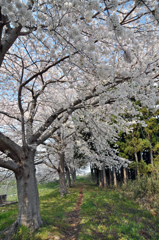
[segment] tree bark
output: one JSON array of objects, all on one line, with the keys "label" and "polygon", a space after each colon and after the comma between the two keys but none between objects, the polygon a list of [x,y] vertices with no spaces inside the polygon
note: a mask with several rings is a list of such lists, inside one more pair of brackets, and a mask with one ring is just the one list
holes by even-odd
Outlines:
[{"label": "tree bark", "polygon": [[73,172],[74,182],[76,181],[76,169],[74,168]]},{"label": "tree bark", "polygon": [[153,154],[153,152],[152,147],[150,134],[148,134],[148,138],[150,143],[150,151],[149,149],[150,162],[153,168],[154,168]]},{"label": "tree bark", "polygon": [[127,183],[127,174],[126,169],[127,168],[123,167],[123,175],[124,185],[128,184]]},{"label": "tree bark", "polygon": [[102,187],[103,185],[103,175],[102,177],[103,173],[102,175],[102,170],[99,170],[99,187]]},{"label": "tree bark", "polygon": [[98,186],[99,184],[99,171],[96,167],[95,169],[95,182]]},{"label": "tree bark", "polygon": [[18,27],[11,29],[12,30],[8,33],[10,34],[5,34],[1,42],[0,47],[0,68],[2,64],[2,63],[4,59],[5,55],[7,52],[11,47],[14,43],[20,34],[20,32],[22,28],[22,27],[20,24]]},{"label": "tree bark", "polygon": [[67,187],[69,187],[70,189],[71,185],[70,172],[68,166],[66,165],[65,167],[66,173],[67,185],[66,183]]},{"label": "tree bark", "polygon": [[76,172],[75,168],[71,168],[70,166],[70,170],[72,179],[72,183],[74,183],[76,180]]},{"label": "tree bark", "polygon": [[113,166],[113,176],[114,182],[114,186],[117,187],[117,181],[115,168]]},{"label": "tree bark", "polygon": [[137,153],[135,153],[135,160],[137,164],[137,176],[139,176],[139,171],[138,158]]},{"label": "tree bark", "polygon": [[93,168],[91,168],[91,181],[94,182],[94,175]]},{"label": "tree bark", "polygon": [[105,168],[105,164],[103,162],[103,179],[104,189],[108,188],[107,187],[106,173]]},{"label": "tree bark", "polygon": [[23,164],[20,171],[17,173],[15,173],[17,184],[18,199],[19,205],[18,218],[17,220],[18,224],[27,226],[29,228],[34,231],[35,230],[39,228],[43,225],[43,222],[40,215],[39,204],[39,198],[36,179],[35,174],[35,170],[34,161],[35,151],[28,148],[27,147],[28,152],[25,159],[22,159]]},{"label": "tree bark", "polygon": [[[0,158],[0,166],[5,167],[12,170],[15,174],[17,184],[18,200],[19,204],[18,211],[18,217],[16,221],[13,225],[15,227],[22,224],[29,228],[33,231],[41,227],[44,224],[40,215],[39,202],[39,198],[36,179],[35,172],[34,160],[36,151],[35,148],[27,147],[29,146],[22,147],[18,145],[9,138],[4,135],[4,134],[0,132],[0,151],[5,152],[5,150],[8,150],[8,156],[14,161],[8,160],[4,161]],[[15,230],[12,226],[9,230]]]},{"label": "tree bark", "polygon": [[67,193],[66,183],[65,182],[64,167],[64,152],[63,152],[59,154],[60,158],[59,165],[59,173],[58,171],[59,177],[59,186],[60,184],[59,188],[60,186],[59,193],[60,191],[60,196],[63,197],[63,194],[66,193]]},{"label": "tree bark", "polygon": [[112,173],[110,167],[109,170],[109,175],[110,183],[110,187],[112,184]]},{"label": "tree bark", "polygon": [[142,151],[140,151],[140,156],[141,160],[143,160]]},{"label": "tree bark", "polygon": [[154,168],[153,153],[152,146],[150,149],[150,162],[153,168]]}]

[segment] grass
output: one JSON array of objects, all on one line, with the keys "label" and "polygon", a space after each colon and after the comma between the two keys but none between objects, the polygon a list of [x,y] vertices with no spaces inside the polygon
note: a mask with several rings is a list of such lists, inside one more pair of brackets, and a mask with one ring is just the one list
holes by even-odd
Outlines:
[{"label": "grass", "polygon": [[[18,231],[14,236],[13,240],[39,240],[54,239],[54,237],[62,236],[69,226],[67,222],[67,213],[72,212],[76,204],[79,192],[79,187],[80,186],[76,185],[69,190],[70,194],[65,195],[62,199],[59,194],[58,182],[53,182],[55,183],[41,184],[38,186],[39,192],[40,207],[42,219],[45,221],[45,225],[34,233],[31,233],[25,226],[21,226]],[[6,206],[0,208],[0,231],[6,228],[13,223],[16,219],[18,215],[18,204]]]},{"label": "grass", "polygon": [[[104,189],[96,186],[87,178],[79,178],[72,188],[69,190],[70,194],[66,195],[62,199],[59,194],[58,182],[46,184],[42,183],[39,187],[40,205],[41,215],[46,224],[46,225],[41,228],[34,233],[32,233],[22,225],[14,236],[14,240],[40,240],[64,238],[65,233],[69,227],[68,219],[68,215],[75,207],[79,194],[80,185],[83,185],[83,200],[80,212],[80,223],[81,227],[79,233],[78,240],[87,240],[91,239],[104,240],[102,239],[114,240],[118,239],[125,240],[138,240],[150,239],[155,240],[159,239],[159,221],[158,216],[153,216],[150,211],[144,209],[133,200],[133,197],[127,196],[127,195],[122,188],[116,189],[110,188],[105,191]],[[17,217],[18,212],[17,208],[17,204],[13,205],[7,206],[0,208],[0,230],[2,230],[14,222]]]},{"label": "grass", "polygon": [[84,185],[84,194],[83,203],[81,206],[81,231],[79,235],[79,240],[85,240],[94,239],[101,240],[105,239],[112,240],[120,239],[125,240],[137,240],[152,239],[156,240],[159,239],[159,220],[157,216],[153,216],[150,211],[144,209],[138,204],[134,202],[133,195],[131,197],[127,195],[123,188],[114,189],[109,187],[106,191],[102,188],[99,188],[90,182]]},{"label": "grass", "polygon": [[[12,182],[9,183],[7,187],[6,183],[0,184],[0,194],[6,194],[7,192],[7,201],[17,201],[17,190],[16,183],[12,181]],[[15,185],[10,185],[13,184]]]}]

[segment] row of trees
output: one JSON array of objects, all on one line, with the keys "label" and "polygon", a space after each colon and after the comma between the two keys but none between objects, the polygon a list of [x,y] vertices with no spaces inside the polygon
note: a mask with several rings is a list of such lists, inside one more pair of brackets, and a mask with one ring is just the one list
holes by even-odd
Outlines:
[{"label": "row of trees", "polygon": [[[135,160],[135,162],[132,162],[131,167],[137,170],[137,175],[139,175],[139,172],[142,173],[150,172],[154,170],[154,166],[156,170],[158,166],[158,141],[159,131],[158,114],[158,110],[153,112],[148,109],[144,107],[143,106],[140,110],[142,114],[141,118],[145,121],[146,125],[144,128],[141,124],[132,124],[130,127],[130,132],[127,134],[123,132],[121,132],[119,142],[118,140],[119,150],[119,155],[125,158],[131,159],[132,161]],[[146,163],[144,163],[143,159],[144,157],[144,159]]]},{"label": "row of trees", "polygon": [[[78,146],[85,156],[86,161],[91,161],[101,167],[105,164],[111,167],[124,164],[128,161],[117,157],[117,153],[112,146],[117,139],[120,131],[127,131],[132,121],[145,124],[140,118],[141,114],[139,107],[134,101],[139,101],[141,105],[153,110],[158,101],[158,30],[159,10],[157,1],[137,0],[133,1],[101,0],[75,0],[71,1],[49,0],[22,1],[18,0],[0,0],[0,108],[1,123],[0,140],[0,148],[1,154],[0,167],[12,170],[16,175],[19,204],[19,212],[16,224],[23,224],[34,230],[42,226],[43,222],[40,215],[38,193],[35,172],[35,164],[44,162],[58,168],[59,178],[63,179],[64,168],[73,159],[72,152],[67,150],[67,143]],[[90,141],[84,141],[82,130],[90,133]],[[80,165],[81,157],[69,165],[73,167]],[[61,195],[67,190],[61,180]],[[53,163],[56,154],[58,155],[59,165]],[[39,151],[43,160],[39,159]],[[129,119],[125,117],[128,113]]]}]

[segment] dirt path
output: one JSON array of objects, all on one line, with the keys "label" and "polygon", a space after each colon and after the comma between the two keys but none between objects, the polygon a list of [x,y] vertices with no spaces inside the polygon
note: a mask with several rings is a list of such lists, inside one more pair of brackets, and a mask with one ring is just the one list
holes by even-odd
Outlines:
[{"label": "dirt path", "polygon": [[69,214],[68,217],[68,221],[70,225],[70,226],[66,233],[65,234],[65,238],[62,239],[65,240],[77,240],[79,232],[80,232],[80,222],[79,215],[80,207],[82,203],[83,198],[83,194],[82,190],[83,188],[82,185],[79,191],[79,197],[76,205],[74,211]]}]

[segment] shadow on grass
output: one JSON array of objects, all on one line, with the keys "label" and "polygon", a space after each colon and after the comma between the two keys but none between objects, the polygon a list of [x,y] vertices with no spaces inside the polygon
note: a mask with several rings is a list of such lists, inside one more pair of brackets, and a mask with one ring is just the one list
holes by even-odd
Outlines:
[{"label": "shadow on grass", "polygon": [[156,240],[159,239],[159,231],[158,227],[159,225],[159,221],[158,217],[153,216],[146,210],[142,210],[135,202],[121,196],[113,190],[110,189],[106,191],[97,187],[92,187],[90,190],[90,187],[85,185],[83,189],[84,194],[84,198],[83,203],[81,207],[81,232],[78,240],[93,239],[113,239],[132,239],[137,240],[148,239],[152,239]]},{"label": "shadow on grass", "polygon": [[[54,188],[57,184],[51,183],[46,185],[46,189],[44,184],[39,187],[39,192],[40,208],[41,216],[45,223],[45,225],[35,232],[31,233],[26,227],[22,226],[18,229],[17,233],[10,239],[19,240],[45,240],[54,239],[60,237],[66,231],[69,226],[65,221],[66,213],[72,211],[76,204],[79,193],[79,186],[74,186],[69,190],[70,194],[65,195],[63,199],[60,196],[58,187]],[[18,205],[14,206],[7,206],[3,208],[4,212],[0,212],[0,231],[6,228],[10,225],[16,220],[18,213]]]}]

